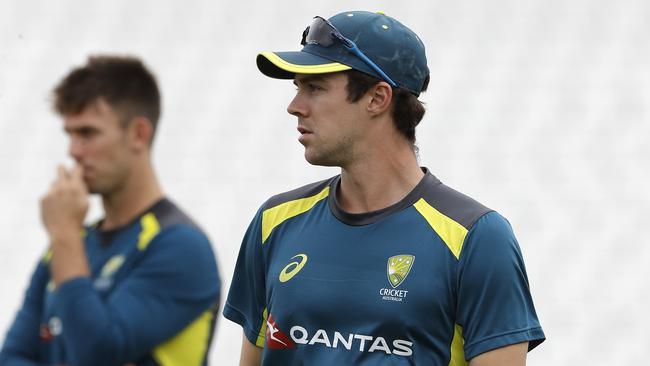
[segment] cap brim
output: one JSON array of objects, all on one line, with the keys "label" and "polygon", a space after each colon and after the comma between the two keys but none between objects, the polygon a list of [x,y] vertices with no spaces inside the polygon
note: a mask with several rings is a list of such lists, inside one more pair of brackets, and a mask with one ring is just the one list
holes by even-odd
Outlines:
[{"label": "cap brim", "polygon": [[256,60],[258,68],[263,74],[271,78],[286,79],[293,79],[296,74],[322,74],[343,71],[352,69],[351,67],[328,59],[305,52],[299,51],[291,52],[262,52],[258,55]]}]

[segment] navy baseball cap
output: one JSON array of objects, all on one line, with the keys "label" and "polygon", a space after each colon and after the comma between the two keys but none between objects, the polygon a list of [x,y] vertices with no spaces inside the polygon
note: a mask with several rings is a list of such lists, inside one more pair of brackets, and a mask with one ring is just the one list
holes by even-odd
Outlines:
[{"label": "navy baseball cap", "polygon": [[[393,86],[403,88],[418,96],[428,83],[429,75],[424,45],[416,34],[397,20],[380,12],[376,13],[364,11],[351,11],[338,14],[326,20],[319,17],[314,18],[315,22],[303,34],[303,47],[302,51],[276,52],[261,52],[257,57],[257,66],[262,73],[272,78],[285,79],[293,79],[296,74],[324,74],[354,69],[386,81]],[[328,42],[321,34],[309,39],[315,27],[323,28],[329,25],[327,37],[332,39]],[[352,41],[351,45],[359,51],[352,50],[346,41]],[[324,25],[317,24],[320,18]]]}]

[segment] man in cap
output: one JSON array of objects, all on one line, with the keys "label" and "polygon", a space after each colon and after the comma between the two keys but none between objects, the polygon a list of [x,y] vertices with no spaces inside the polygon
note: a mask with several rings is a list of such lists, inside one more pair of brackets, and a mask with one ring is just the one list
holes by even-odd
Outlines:
[{"label": "man in cap", "polygon": [[292,79],[298,90],[287,111],[298,118],[299,141],[305,148],[305,158],[310,164],[341,167],[340,175],[274,196],[262,205],[245,234],[223,315],[244,327],[241,365],[475,365],[525,365],[526,353],[546,339],[536,315],[519,246],[507,221],[496,212],[441,183],[428,169],[419,167],[415,152],[415,128],[425,113],[418,97],[430,80],[423,44],[416,34],[395,19],[380,13],[345,12],[328,19],[316,17],[303,34],[301,52],[264,52],[257,56],[257,66],[264,75],[281,79]]},{"label": "man in cap", "polygon": [[[139,60],[131,57],[97,56],[89,59],[87,64],[72,70],[54,90],[54,107],[63,119],[63,127],[69,138],[69,153],[76,162],[74,170],[59,166],[57,176],[41,203],[41,216],[51,247],[37,265],[23,303],[8,333],[0,354],[0,366],[69,365],[205,365],[219,305],[220,281],[214,254],[207,236],[178,207],[165,197],[156,177],[151,160],[151,146],[160,113],[160,95],[155,78]],[[84,226],[89,193],[101,195],[105,217],[94,225]]]}]

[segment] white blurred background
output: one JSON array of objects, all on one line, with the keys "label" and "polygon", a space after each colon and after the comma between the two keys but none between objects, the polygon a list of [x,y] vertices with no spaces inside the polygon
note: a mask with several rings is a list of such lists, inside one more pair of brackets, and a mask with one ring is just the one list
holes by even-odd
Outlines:
[{"label": "white blurred background", "polygon": [[[309,166],[303,159],[294,118],[284,110],[295,92],[291,82],[264,78],[255,67],[255,54],[262,50],[298,50],[301,33],[314,15],[330,16],[344,10],[382,10],[411,27],[425,42],[432,76],[429,91],[421,96],[429,109],[417,133],[421,162],[447,184],[502,212],[513,224],[525,258],[535,304],[548,340],[528,355],[528,365],[625,365],[647,363],[650,322],[650,244],[643,233],[650,217],[650,21],[650,3],[646,0],[615,0],[321,1],[162,1],[0,0],[0,343],[13,318],[36,260],[46,247],[46,236],[39,219],[38,200],[52,180],[56,163],[66,161],[66,141],[60,122],[50,109],[49,92],[61,77],[90,54],[107,53],[132,54],[141,57],[158,76],[164,99],[164,111],[155,147],[155,163],[167,193],[204,227],[215,244],[226,296],[242,234],[260,204],[269,196],[337,173],[334,169]],[[213,365],[235,365],[242,337],[240,327],[220,317],[210,357]],[[96,200],[91,215],[94,219],[102,214]]]}]

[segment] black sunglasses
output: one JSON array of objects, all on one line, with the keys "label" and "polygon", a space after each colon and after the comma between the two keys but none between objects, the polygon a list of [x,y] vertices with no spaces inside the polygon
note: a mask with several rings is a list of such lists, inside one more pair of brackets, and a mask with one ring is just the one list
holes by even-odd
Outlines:
[{"label": "black sunglasses", "polygon": [[397,87],[397,85],[382,69],[366,56],[363,52],[359,50],[355,43],[341,34],[336,27],[327,20],[317,15],[313,20],[311,25],[304,30],[302,36],[301,45],[305,45],[310,44],[325,47],[329,47],[336,41],[340,42],[345,48],[356,56],[377,73],[387,82],[393,87]]}]

